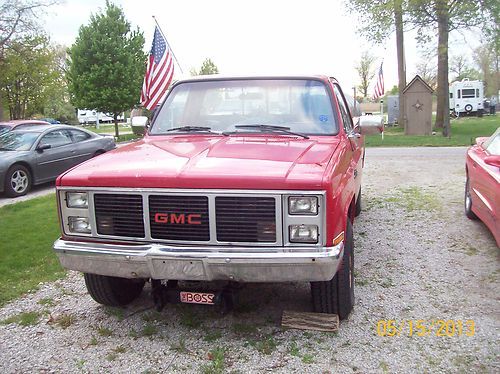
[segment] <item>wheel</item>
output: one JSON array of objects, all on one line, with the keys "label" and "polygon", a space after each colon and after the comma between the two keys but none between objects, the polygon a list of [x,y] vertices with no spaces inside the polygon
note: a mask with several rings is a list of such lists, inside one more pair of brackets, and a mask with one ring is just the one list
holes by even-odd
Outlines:
[{"label": "wheel", "polygon": [[93,156],[94,157],[96,157],[105,153],[105,151],[101,150],[99,150],[95,152]]},{"label": "wheel", "polygon": [[464,109],[465,109],[466,112],[469,113],[473,110],[471,109],[473,109],[471,104],[467,104]]},{"label": "wheel", "polygon": [[321,313],[338,314],[341,320],[346,318],[352,310],[354,303],[354,257],[353,234],[352,223],[348,220],[346,231],[346,236],[344,248],[344,253],[342,258],[342,262],[335,276],[330,281],[311,282],[311,291],[313,302],[314,311]]},{"label": "wheel", "polygon": [[472,210],[472,201],[470,193],[470,184],[468,175],[466,179],[465,190],[464,204],[465,210],[465,214],[468,218],[473,220],[477,220],[478,218],[474,212]]},{"label": "wheel", "polygon": [[361,186],[358,195],[358,197],[356,201],[355,208],[355,217],[359,216],[361,212]]},{"label": "wheel", "polygon": [[122,306],[128,304],[137,298],[142,292],[145,282],[144,280],[139,280],[122,278],[84,273],[85,284],[90,295],[95,301],[103,305],[110,306]]},{"label": "wheel", "polygon": [[24,195],[30,190],[32,182],[32,178],[30,172],[25,166],[21,165],[13,165],[8,171],[5,180],[5,192],[7,196],[12,197],[16,197]]}]

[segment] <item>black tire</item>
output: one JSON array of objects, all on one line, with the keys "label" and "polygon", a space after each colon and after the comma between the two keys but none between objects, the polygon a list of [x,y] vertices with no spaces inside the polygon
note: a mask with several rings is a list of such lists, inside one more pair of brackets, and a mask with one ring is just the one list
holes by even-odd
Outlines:
[{"label": "black tire", "polygon": [[471,112],[473,108],[471,104],[466,104],[464,108],[467,113],[470,113]]},{"label": "black tire", "polygon": [[361,186],[358,195],[358,197],[356,201],[355,208],[355,217],[359,216],[362,210],[361,205],[361,188]]},{"label": "black tire", "polygon": [[105,153],[105,151],[103,150],[99,150],[95,152],[93,156],[94,157],[96,157]]},{"label": "black tire", "polygon": [[478,218],[474,212],[472,210],[472,200],[470,194],[470,185],[469,178],[467,175],[466,180],[465,186],[464,207],[465,214],[469,219],[473,220],[477,220]]},{"label": "black tire", "polygon": [[13,165],[8,171],[5,178],[5,183],[4,190],[6,195],[10,197],[16,197],[25,195],[31,188],[32,184],[32,177],[30,172],[25,166],[21,165]]},{"label": "black tire", "polygon": [[85,283],[90,296],[98,303],[108,306],[123,306],[129,304],[139,296],[143,289],[145,282],[144,280],[139,280],[122,278],[85,273],[84,274]]},{"label": "black tire", "polygon": [[313,301],[313,305],[315,312],[333,314],[337,314],[341,320],[347,318],[354,305],[354,252],[352,223],[348,220],[346,231],[346,236],[343,256],[341,265],[332,280],[328,281],[311,282],[311,292]]}]

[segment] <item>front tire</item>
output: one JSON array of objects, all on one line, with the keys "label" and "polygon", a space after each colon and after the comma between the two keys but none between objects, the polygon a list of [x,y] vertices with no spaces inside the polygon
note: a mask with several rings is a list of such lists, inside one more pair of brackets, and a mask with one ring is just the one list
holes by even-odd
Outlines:
[{"label": "front tire", "polygon": [[465,187],[464,206],[465,215],[470,219],[473,220],[477,220],[478,218],[474,212],[472,210],[472,201],[470,193],[470,183],[469,178],[467,175]]},{"label": "front tire", "polygon": [[5,182],[4,190],[6,195],[10,197],[16,197],[25,195],[31,188],[32,183],[32,179],[30,171],[26,167],[22,165],[13,165],[8,171],[6,175]]},{"label": "front tire", "polygon": [[346,229],[346,236],[344,248],[344,253],[342,258],[342,262],[335,276],[330,281],[311,282],[311,292],[313,301],[313,305],[315,312],[333,314],[337,314],[341,320],[347,318],[353,308],[355,299],[354,294],[354,252],[352,223],[348,221]]},{"label": "front tire", "polygon": [[129,304],[139,296],[143,289],[145,282],[144,280],[138,280],[84,273],[85,284],[90,295],[97,303],[108,306],[123,306]]}]

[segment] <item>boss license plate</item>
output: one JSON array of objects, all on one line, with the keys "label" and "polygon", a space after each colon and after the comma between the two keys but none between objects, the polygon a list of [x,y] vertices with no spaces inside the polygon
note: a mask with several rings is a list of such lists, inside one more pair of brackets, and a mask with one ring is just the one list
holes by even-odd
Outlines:
[{"label": "boss license plate", "polygon": [[215,304],[215,294],[211,293],[189,292],[183,291],[181,292],[180,293],[180,301],[183,303],[202,304],[206,304],[211,305]]}]

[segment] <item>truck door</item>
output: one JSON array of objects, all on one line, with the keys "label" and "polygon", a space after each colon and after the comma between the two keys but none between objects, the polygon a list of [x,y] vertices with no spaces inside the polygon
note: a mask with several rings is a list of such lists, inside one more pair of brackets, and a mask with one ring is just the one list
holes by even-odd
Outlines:
[{"label": "truck door", "polygon": [[334,93],[339,104],[339,108],[344,129],[351,145],[352,153],[350,169],[352,169],[352,171],[356,187],[355,192],[357,194],[361,186],[362,161],[363,153],[363,138],[359,136],[359,134],[355,133],[351,115],[348,106],[347,102],[344,97],[340,88],[337,84],[334,84]]}]

